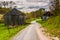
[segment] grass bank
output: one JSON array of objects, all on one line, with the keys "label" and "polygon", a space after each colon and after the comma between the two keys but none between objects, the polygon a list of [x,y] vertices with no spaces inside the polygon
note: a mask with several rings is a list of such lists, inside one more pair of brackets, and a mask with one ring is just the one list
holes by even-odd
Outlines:
[{"label": "grass bank", "polygon": [[[27,26],[28,26],[28,24],[20,26],[17,28],[11,29],[8,31],[7,26],[3,26],[5,25],[2,23],[0,25],[0,40],[8,40],[13,36],[23,29]],[[9,32],[10,31],[10,34]]]},{"label": "grass bank", "polygon": [[38,18],[29,18],[31,19],[27,19],[26,22],[27,23],[29,23],[30,25],[31,21],[32,21],[36,20]]},{"label": "grass bank", "polygon": [[41,23],[43,27],[47,29],[47,33],[48,32],[52,35],[56,36],[60,38],[60,15],[57,16],[53,17],[52,17],[48,20],[47,21],[37,20],[38,23],[39,21],[40,25]]}]

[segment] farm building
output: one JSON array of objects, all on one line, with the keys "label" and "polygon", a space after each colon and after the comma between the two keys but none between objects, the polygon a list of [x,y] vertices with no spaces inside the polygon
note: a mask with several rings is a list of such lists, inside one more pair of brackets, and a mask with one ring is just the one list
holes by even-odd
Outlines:
[{"label": "farm building", "polygon": [[5,25],[9,26],[10,25],[14,26],[15,25],[21,25],[25,24],[25,14],[19,11],[15,8],[13,9],[4,15],[4,21]]},{"label": "farm building", "polygon": [[41,17],[42,20],[46,20],[50,18],[50,16],[54,15],[50,12],[48,11],[44,13]]}]

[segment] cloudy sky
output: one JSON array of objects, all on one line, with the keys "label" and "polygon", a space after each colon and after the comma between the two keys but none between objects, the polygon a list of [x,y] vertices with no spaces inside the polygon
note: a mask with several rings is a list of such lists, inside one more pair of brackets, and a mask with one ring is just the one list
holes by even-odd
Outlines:
[{"label": "cloudy sky", "polygon": [[[3,0],[4,1],[12,1],[16,2],[17,8],[22,11],[27,12],[29,12],[37,10],[40,8],[46,8],[44,9],[49,10],[50,1],[48,0]],[[3,1],[1,0],[0,1]]]}]

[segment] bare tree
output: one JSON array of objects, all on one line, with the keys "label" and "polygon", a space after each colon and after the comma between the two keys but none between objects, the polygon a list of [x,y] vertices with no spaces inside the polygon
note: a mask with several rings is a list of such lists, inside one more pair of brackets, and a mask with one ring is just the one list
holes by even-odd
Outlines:
[{"label": "bare tree", "polygon": [[5,1],[3,2],[2,3],[5,9],[6,5],[6,2]]},{"label": "bare tree", "polygon": [[12,8],[14,4],[15,6],[16,3],[12,1],[10,1],[9,5],[10,3],[10,8]]},{"label": "bare tree", "polygon": [[1,6],[1,1],[0,3],[0,8]]},{"label": "bare tree", "polygon": [[51,11],[56,15],[59,10],[60,10],[59,7],[59,0],[51,0],[52,5],[50,7]]},{"label": "bare tree", "polygon": [[8,0],[6,3],[7,8],[9,5]]}]

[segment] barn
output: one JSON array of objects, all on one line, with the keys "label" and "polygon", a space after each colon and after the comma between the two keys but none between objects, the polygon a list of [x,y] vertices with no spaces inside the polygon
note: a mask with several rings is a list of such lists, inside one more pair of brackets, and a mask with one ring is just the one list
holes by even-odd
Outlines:
[{"label": "barn", "polygon": [[13,9],[9,11],[9,12],[4,15],[4,21],[5,25],[9,26],[10,24],[12,26],[17,25],[21,25],[25,24],[25,14],[21,12],[15,8],[13,8]]},{"label": "barn", "polygon": [[48,11],[44,13],[41,18],[42,20],[46,20],[50,18],[50,16],[54,15],[49,11]]}]

